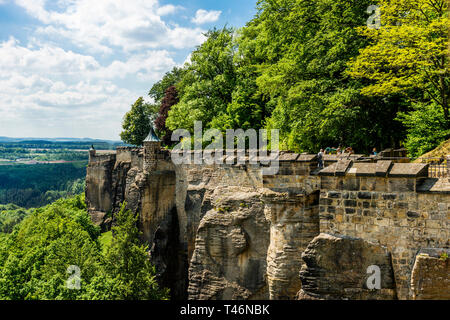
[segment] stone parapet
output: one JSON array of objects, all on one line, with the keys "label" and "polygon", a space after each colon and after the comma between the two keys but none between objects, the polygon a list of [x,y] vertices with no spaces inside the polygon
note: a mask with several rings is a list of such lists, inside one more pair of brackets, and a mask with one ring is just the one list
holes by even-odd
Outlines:
[{"label": "stone parapet", "polygon": [[367,177],[384,177],[407,178],[413,178],[428,177],[428,164],[404,163],[394,163],[391,161],[386,160],[373,163],[355,162],[352,160],[341,160],[325,168],[319,172],[319,176],[344,176]]},{"label": "stone parapet", "polygon": [[116,152],[112,151],[111,152],[105,153],[93,152],[95,153],[90,153],[89,161],[89,165],[95,164],[96,163],[116,161]]}]

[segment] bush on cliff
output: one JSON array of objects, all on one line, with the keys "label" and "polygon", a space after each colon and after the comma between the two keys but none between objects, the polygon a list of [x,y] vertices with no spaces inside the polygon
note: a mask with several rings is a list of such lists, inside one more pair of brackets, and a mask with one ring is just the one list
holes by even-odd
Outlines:
[{"label": "bush on cliff", "polygon": [[[115,236],[109,249],[103,254],[99,239],[100,229],[92,224],[85,207],[84,197],[80,195],[73,198],[61,200],[42,208],[37,209],[28,216],[9,234],[3,234],[0,238],[0,299],[14,300],[37,299],[155,299],[168,297],[166,291],[159,289],[153,277],[154,271],[148,261],[145,248],[139,245],[137,228],[131,224],[137,220],[128,212],[123,211],[118,215]],[[79,286],[69,286],[67,282],[72,279],[80,279]]]},{"label": "bush on cliff", "polygon": [[160,289],[155,279],[155,268],[150,264],[147,247],[141,244],[139,239],[140,233],[137,227],[137,217],[123,205],[119,213],[115,215],[116,224],[112,229],[114,236],[104,255],[103,268],[101,274],[92,281],[91,288],[88,293],[88,298],[96,299],[119,300],[155,300],[168,299],[169,295],[166,289]]}]

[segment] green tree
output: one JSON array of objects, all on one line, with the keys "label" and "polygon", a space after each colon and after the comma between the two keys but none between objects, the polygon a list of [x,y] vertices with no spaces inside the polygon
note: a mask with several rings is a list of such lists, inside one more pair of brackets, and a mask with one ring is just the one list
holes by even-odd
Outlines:
[{"label": "green tree", "polygon": [[400,113],[399,118],[406,126],[408,129],[408,134],[405,145],[411,157],[418,157],[427,152],[432,150],[443,141],[447,140],[450,135],[450,129],[446,129],[445,117],[444,117],[442,108],[434,103],[428,104],[413,104],[413,111],[409,112]]},{"label": "green tree", "polygon": [[149,92],[149,96],[155,101],[158,105],[164,97],[167,89],[172,86],[177,86],[182,79],[184,75],[186,70],[183,68],[178,67],[174,67],[173,69],[165,74],[162,79],[153,85]]},{"label": "green tree", "polygon": [[19,207],[13,204],[9,204],[7,205],[0,205],[0,233],[11,233],[16,225],[18,225],[32,210],[27,210]]},{"label": "green tree", "polygon": [[442,108],[442,112],[445,122],[441,123],[450,129],[449,108],[449,96],[450,92],[448,42],[449,27],[448,0],[379,0],[381,12],[381,29],[359,28],[359,33],[365,36],[371,41],[370,45],[362,49],[358,57],[352,61],[350,73],[352,76],[372,80],[362,89],[363,94],[371,96],[379,95],[402,94],[410,104],[421,105],[426,108],[432,103]]},{"label": "green tree", "polygon": [[122,124],[123,130],[120,135],[123,142],[134,145],[138,146],[142,145],[144,140],[147,136],[150,131],[152,124],[156,117],[159,106],[154,104],[145,103],[143,98],[141,96],[132,106],[130,111],[125,114],[124,119]]},{"label": "green tree", "polygon": [[[49,206],[35,210],[5,239],[1,242],[0,251],[0,299],[12,299],[16,300],[31,299],[81,299],[94,275],[99,271],[101,254],[96,240],[99,234],[98,227],[93,226],[87,213],[82,196],[78,196],[72,199],[60,200]],[[81,271],[81,284],[80,290],[73,290],[67,287],[67,281],[70,275],[66,271],[71,264],[79,267]]]},{"label": "green tree", "polygon": [[[93,225],[87,212],[83,194],[72,198],[57,201],[51,205],[33,210],[25,219],[14,228],[11,234],[0,233],[0,299],[31,300],[55,299],[59,300],[94,299],[110,300],[123,299],[168,299],[168,291],[159,288],[154,277],[155,271],[150,262],[146,247],[140,244],[139,233],[136,226],[137,218],[123,206],[121,211],[116,216],[116,225],[113,229],[114,236],[109,246],[102,248],[99,240],[100,232],[99,227]],[[68,271],[69,266],[77,266],[80,271],[80,288],[72,289],[66,284],[71,275]],[[8,206],[8,210],[17,208]]]},{"label": "green tree", "polygon": [[369,98],[360,95],[361,81],[353,79],[345,73],[348,61],[358,55],[359,49],[364,48],[368,42],[364,37],[358,35],[355,28],[364,24],[369,16],[366,11],[371,1],[317,0],[290,0],[268,1],[259,1],[258,14],[243,30],[243,38],[239,43],[239,47],[249,58],[249,65],[255,65],[254,71],[258,74],[256,82],[261,101],[265,102],[264,106],[259,104],[260,109],[266,119],[267,129],[280,129],[281,146],[286,149],[315,152],[321,147],[328,145],[351,145],[356,149],[369,151],[371,147],[391,144],[391,137],[397,141],[402,132],[401,125],[393,119],[401,106],[395,97]]},{"label": "green tree", "polygon": [[[168,290],[160,289],[155,279],[155,269],[150,262],[147,247],[141,244],[139,237],[140,233],[137,227],[137,217],[130,211],[125,209],[125,204],[123,204],[121,210],[115,216],[115,225],[112,230],[114,236],[105,256],[105,265],[103,274],[93,281],[92,287],[97,289],[93,291],[97,298],[127,300],[153,300],[168,299]],[[99,290],[100,287],[107,290]]]},{"label": "green tree", "polygon": [[232,100],[232,93],[235,87],[236,77],[233,61],[233,34],[234,30],[230,28],[224,28],[220,30],[214,29],[206,33],[207,40],[192,53],[191,57],[191,61],[187,66],[181,81],[176,85],[180,98],[180,102],[172,107],[166,122],[166,126],[172,131],[181,128],[193,131],[194,121],[198,120],[203,122],[204,128],[213,127],[222,129],[230,127],[229,122],[231,115],[227,113],[227,106]]}]

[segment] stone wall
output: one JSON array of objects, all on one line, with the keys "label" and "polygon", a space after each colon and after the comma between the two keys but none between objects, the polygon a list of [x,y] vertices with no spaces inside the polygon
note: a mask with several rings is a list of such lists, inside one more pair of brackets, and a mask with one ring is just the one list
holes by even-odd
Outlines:
[{"label": "stone wall", "polygon": [[426,300],[431,299],[450,300],[450,280],[449,276],[450,272],[450,261],[448,258],[450,254],[450,249],[438,248],[434,248],[430,249],[421,249],[416,257],[412,273],[411,280],[412,298],[415,300]]},{"label": "stone wall", "polygon": [[[162,283],[171,287],[175,298],[212,299],[294,299],[302,288],[301,270],[308,270],[303,253],[320,233],[354,237],[371,244],[343,247],[360,249],[344,253],[349,256],[360,255],[373,245],[374,252],[389,252],[396,288],[384,288],[383,294],[373,295],[355,286],[362,278],[356,278],[349,290],[355,295],[342,295],[341,298],[361,298],[388,299],[393,294],[402,299],[412,298],[411,275],[417,252],[423,248],[449,248],[450,183],[448,179],[429,179],[427,165],[402,163],[372,159],[369,163],[358,156],[346,157],[327,156],[325,169],[319,171],[316,156],[283,152],[279,156],[280,166],[277,174],[263,176],[261,166],[253,164],[193,164],[173,165],[168,151],[151,149],[119,148],[116,155],[91,156],[87,178],[86,199],[93,220],[103,224],[108,211],[112,212],[111,220],[123,201],[129,209],[140,213],[140,227],[151,249],[152,261],[156,264]],[[320,289],[321,297],[334,297]],[[304,297],[315,296],[314,292],[305,292]],[[323,283],[324,279],[314,279],[312,283]],[[360,261],[371,261],[368,257]],[[325,249],[321,254],[328,254]]]},{"label": "stone wall", "polygon": [[87,169],[86,184],[85,195],[86,193],[86,203],[93,222],[99,225],[102,224],[108,212],[112,211],[114,198],[112,186],[112,175],[116,161],[116,154],[98,155],[94,152],[90,154],[89,165]]},{"label": "stone wall", "polygon": [[402,299],[411,298],[410,285],[411,272],[416,254],[421,248],[432,247],[448,247],[450,232],[450,201],[448,185],[436,186],[438,179],[426,179],[428,170],[427,165],[419,164],[394,164],[389,161],[382,161],[374,164],[367,164],[348,162],[341,162],[327,168],[320,172],[321,179],[320,196],[320,232],[358,237],[385,246],[391,251],[398,297]]}]

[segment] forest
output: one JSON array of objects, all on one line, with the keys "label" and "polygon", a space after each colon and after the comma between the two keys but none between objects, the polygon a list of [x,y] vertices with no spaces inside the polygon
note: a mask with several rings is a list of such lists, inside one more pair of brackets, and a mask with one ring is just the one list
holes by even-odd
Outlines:
[{"label": "forest", "polygon": [[206,34],[207,40],[192,52],[189,62],[170,71],[148,91],[153,102],[146,104],[141,96],[124,117],[122,140],[134,144],[141,144],[148,130],[148,116],[152,119],[159,134],[166,145],[171,146],[171,131],[181,128],[193,131],[194,121],[202,121],[204,130],[214,128],[224,131],[228,129],[280,129],[280,149],[316,153],[321,148],[350,146],[358,153],[368,154],[374,147],[378,149],[406,147],[410,157],[417,157],[431,150],[450,137],[449,100],[449,25],[448,2],[444,0],[378,0],[375,9],[373,0],[259,0],[257,4],[258,13],[241,29],[226,27],[211,30]]},{"label": "forest", "polygon": [[88,151],[93,145],[96,150],[110,150],[124,144],[119,142],[95,140],[83,141],[78,141],[74,139],[70,141],[32,140],[0,137],[0,204],[14,204],[26,208],[37,208],[53,202],[57,199],[77,195],[84,191]]},{"label": "forest", "polygon": [[0,163],[10,164],[8,161],[28,161],[32,160],[37,161],[73,161],[88,160],[88,155],[87,151],[93,146],[98,150],[112,150],[123,144],[118,142],[114,143],[103,141],[92,141],[88,142],[80,141],[59,141],[37,140],[1,141],[3,140],[0,136]]},{"label": "forest", "polygon": [[[154,300],[169,299],[168,289],[160,288],[155,279],[155,269],[150,263],[147,252],[148,248],[140,243],[140,234],[136,226],[138,217],[123,208],[115,217],[116,223],[110,232],[101,234],[99,227],[93,225],[87,212],[83,194],[66,199],[61,199],[47,206],[27,211],[12,205],[0,207],[0,300],[130,300],[149,299]],[[111,238],[111,231],[115,236]]]},{"label": "forest", "polygon": [[54,164],[16,165],[0,166],[0,204],[15,204],[22,207],[29,208],[36,208],[50,203],[60,198],[75,195],[84,191],[87,161],[79,161],[81,162]]}]

